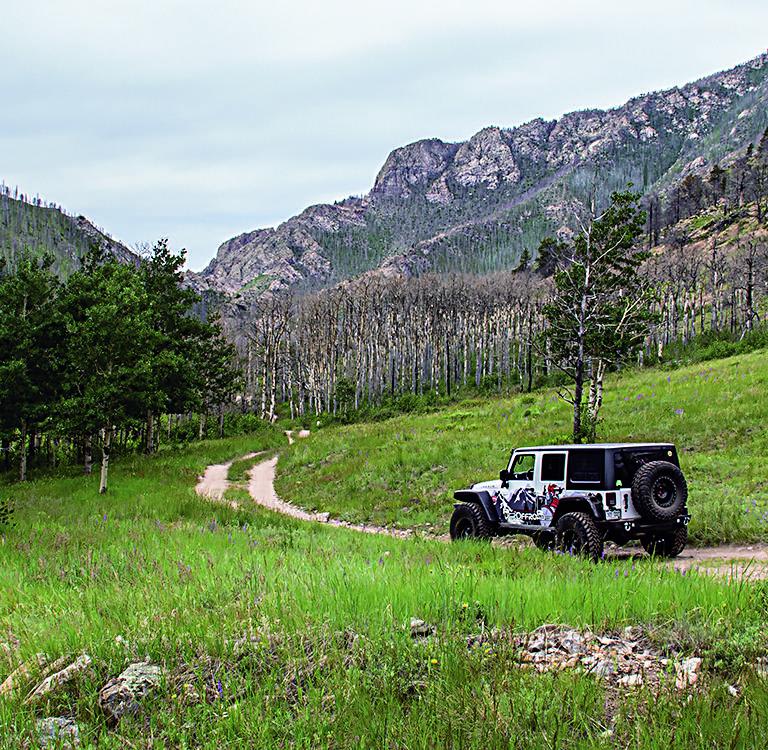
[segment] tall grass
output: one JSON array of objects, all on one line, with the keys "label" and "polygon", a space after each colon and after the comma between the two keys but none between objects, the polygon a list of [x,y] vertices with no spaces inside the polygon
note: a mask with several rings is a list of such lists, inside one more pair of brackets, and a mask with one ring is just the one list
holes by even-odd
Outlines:
[{"label": "tall grass", "polygon": [[[523,549],[376,537],[280,517],[247,504],[243,489],[232,490],[227,498],[241,501],[239,510],[198,498],[192,488],[206,465],[277,445],[278,437],[217,440],[149,458],[132,456],[116,462],[109,495],[99,497],[95,478],[53,475],[28,484],[1,487],[14,501],[12,524],[0,536],[0,643],[0,680],[22,660],[44,651],[52,658],[86,652],[94,658],[94,668],[39,705],[25,705],[23,692],[0,701],[0,748],[18,748],[33,738],[35,718],[54,714],[75,717],[87,748],[556,748],[763,747],[768,740],[766,684],[750,676],[749,665],[768,649],[764,636],[768,601],[762,584],[731,584],[695,572],[684,575],[650,561],[587,562]],[[600,631],[641,623],[658,647],[705,655],[704,691],[691,700],[669,688],[615,694],[594,677],[570,673],[537,675],[521,670],[510,646],[468,650],[467,637],[484,629],[528,630],[546,622],[566,622]],[[142,712],[110,728],[96,703],[99,688],[131,661],[147,658],[165,666],[165,683],[142,703]],[[455,437],[476,420],[479,428],[493,411],[487,401],[433,417]],[[415,446],[401,434],[381,479],[412,464]],[[301,466],[299,499],[313,496],[315,472],[337,464],[340,456],[324,454],[315,467]],[[292,462],[306,450],[357,434],[329,431],[291,448]],[[411,639],[409,621],[416,616],[436,626],[435,636],[424,640]],[[518,409],[555,409],[544,395]],[[725,688],[739,680],[740,698]]]}]

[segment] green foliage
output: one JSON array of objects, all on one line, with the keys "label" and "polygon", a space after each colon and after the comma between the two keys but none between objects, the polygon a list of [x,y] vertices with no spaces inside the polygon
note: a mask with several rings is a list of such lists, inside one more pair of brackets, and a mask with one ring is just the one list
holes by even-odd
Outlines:
[{"label": "green foliage", "polygon": [[110,444],[114,430],[146,421],[153,425],[156,413],[206,409],[229,401],[238,384],[233,345],[225,342],[216,323],[204,322],[190,314],[198,296],[180,286],[184,254],[173,254],[163,239],[153,249],[151,256],[138,266],[121,263],[95,249],[63,284],[57,281],[48,262],[20,259],[13,271],[0,276],[0,404],[0,432],[7,442],[20,430],[21,479],[24,479],[28,431],[36,428],[56,437],[67,437],[89,445],[94,435],[101,431],[103,490],[106,482]]},{"label": "green foliage", "polygon": [[[619,365],[641,346],[655,316],[648,310],[653,293],[638,269],[649,254],[636,246],[647,217],[638,207],[639,193],[627,192],[612,194],[608,208],[582,225],[581,231],[568,243],[551,239],[542,243],[540,269],[551,267],[554,271],[554,293],[543,309],[547,324],[543,334],[547,347],[563,372],[573,381],[573,393],[564,397],[574,406],[573,442],[595,440],[603,373],[606,364]],[[584,383],[589,379],[593,389],[588,406],[582,403]]]}]

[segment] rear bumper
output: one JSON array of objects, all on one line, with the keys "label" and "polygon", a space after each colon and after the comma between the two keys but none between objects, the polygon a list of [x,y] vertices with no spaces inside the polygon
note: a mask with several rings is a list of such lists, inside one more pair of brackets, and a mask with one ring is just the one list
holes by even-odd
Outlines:
[{"label": "rear bumper", "polygon": [[682,526],[687,526],[691,518],[691,514],[685,513],[667,522],[649,522],[642,519],[609,521],[604,522],[605,527],[622,532],[631,536],[642,536],[653,533],[665,533],[674,531]]}]

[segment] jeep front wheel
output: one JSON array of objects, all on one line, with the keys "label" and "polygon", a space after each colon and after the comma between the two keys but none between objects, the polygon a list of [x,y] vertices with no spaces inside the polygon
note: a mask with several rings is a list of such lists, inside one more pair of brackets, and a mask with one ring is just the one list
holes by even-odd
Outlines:
[{"label": "jeep front wheel", "polygon": [[464,503],[456,506],[450,522],[450,536],[452,541],[464,539],[490,539],[493,535],[493,530],[483,510],[479,505],[472,503]]},{"label": "jeep front wheel", "polygon": [[656,556],[670,558],[677,557],[684,549],[687,543],[688,535],[687,526],[681,526],[673,531],[663,534],[653,534],[643,538],[641,541],[643,547],[648,554]]},{"label": "jeep front wheel", "polygon": [[594,561],[600,560],[603,553],[603,540],[594,521],[588,514],[581,512],[565,513],[557,522],[557,528],[556,545],[558,550],[572,554],[582,555]]}]

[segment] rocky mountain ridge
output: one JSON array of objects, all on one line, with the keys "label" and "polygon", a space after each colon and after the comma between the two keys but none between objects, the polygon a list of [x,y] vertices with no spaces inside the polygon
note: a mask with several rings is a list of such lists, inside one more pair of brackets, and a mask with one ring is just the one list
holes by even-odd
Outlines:
[{"label": "rocky mountain ridge", "polygon": [[309,208],[275,228],[247,232],[223,243],[209,265],[195,281],[229,295],[297,287],[319,287],[369,271],[391,274],[413,274],[428,270],[488,271],[513,266],[524,247],[532,252],[545,234],[566,230],[573,208],[583,203],[598,174],[602,196],[631,182],[644,193],[662,190],[691,171],[703,172],[753,142],[768,125],[768,52],[746,63],[683,86],[633,97],[625,105],[607,110],[581,110],[550,121],[536,119],[514,128],[486,127],[462,143],[447,143],[431,137],[391,151],[367,196]]}]

